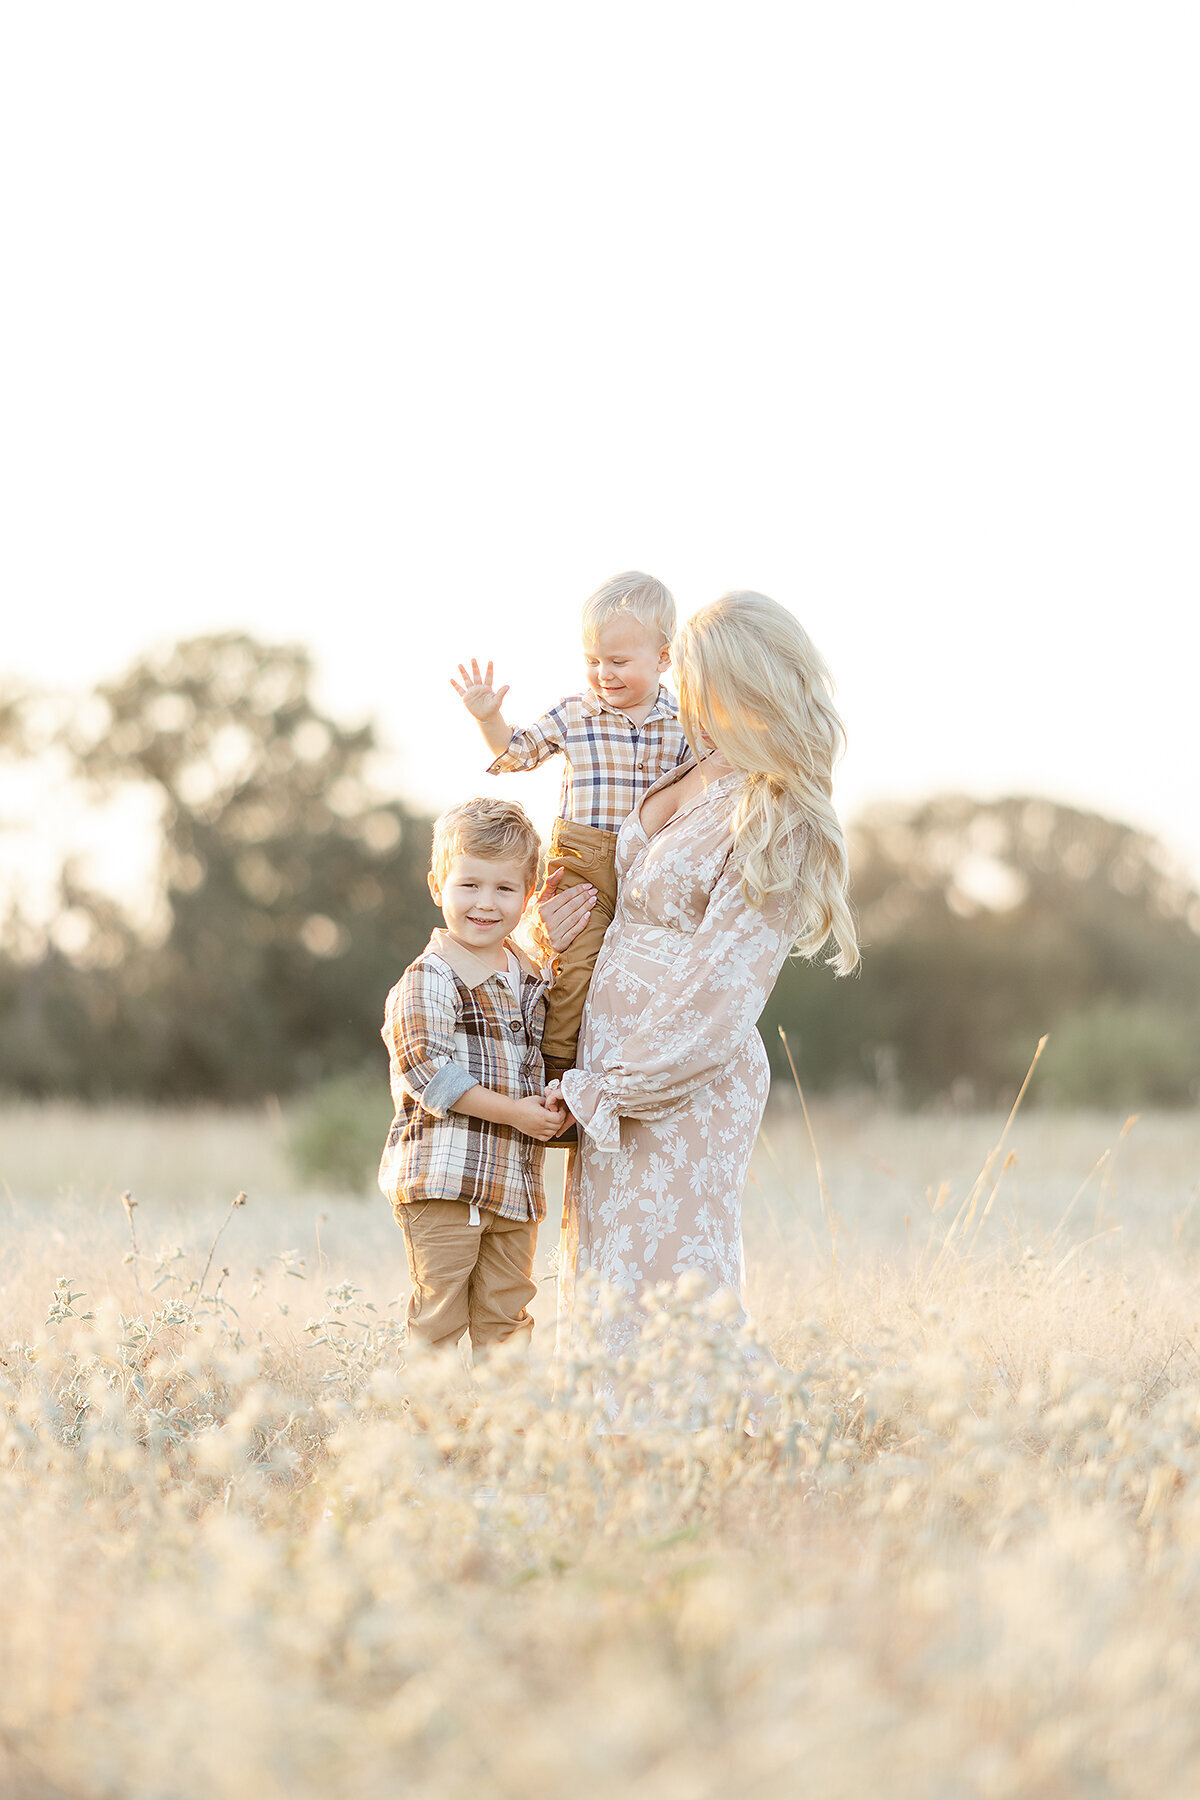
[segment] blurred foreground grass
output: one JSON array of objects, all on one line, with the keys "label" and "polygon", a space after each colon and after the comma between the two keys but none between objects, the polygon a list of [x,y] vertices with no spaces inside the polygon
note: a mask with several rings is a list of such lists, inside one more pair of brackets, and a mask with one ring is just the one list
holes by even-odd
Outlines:
[{"label": "blurred foreground grass", "polygon": [[[521,1369],[402,1362],[396,1324],[405,1290],[401,1242],[385,1203],[295,1191],[284,1116],[11,1108],[0,1119],[0,1793],[122,1800],[543,1797],[926,1796],[1190,1796],[1200,1791],[1200,1652],[1193,1623],[1200,1572],[1200,1120],[1095,1115],[1019,1117],[987,1180],[974,1186],[1004,1121],[817,1109],[824,1200],[803,1124],[784,1099],[768,1118],[746,1197],[748,1284],[759,1328],[784,1366],[768,1431],[755,1439],[718,1421],[737,1393],[738,1358],[686,1291],[656,1312],[644,1354],[688,1409],[705,1412],[629,1438],[597,1435],[589,1367],[551,1375],[552,1283],[541,1284],[536,1355]],[[137,1261],[120,1192],[133,1189]]]}]

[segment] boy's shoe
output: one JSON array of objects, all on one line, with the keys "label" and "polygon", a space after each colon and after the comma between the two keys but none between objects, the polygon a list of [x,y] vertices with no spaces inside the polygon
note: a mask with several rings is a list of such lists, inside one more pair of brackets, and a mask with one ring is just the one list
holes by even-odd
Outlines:
[{"label": "boy's shoe", "polygon": [[[547,1086],[554,1080],[560,1081],[564,1074],[575,1066],[574,1059],[550,1056],[543,1054]],[[578,1142],[578,1127],[573,1118],[566,1130],[559,1136],[549,1141],[548,1148],[569,1146]]]}]

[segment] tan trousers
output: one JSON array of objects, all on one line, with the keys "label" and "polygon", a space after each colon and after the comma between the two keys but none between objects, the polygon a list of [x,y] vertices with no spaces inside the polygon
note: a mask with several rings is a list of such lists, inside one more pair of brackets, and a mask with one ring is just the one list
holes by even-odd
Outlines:
[{"label": "tan trousers", "polygon": [[526,1307],[537,1291],[532,1276],[538,1226],[537,1220],[507,1220],[493,1211],[479,1210],[479,1224],[470,1224],[471,1208],[466,1201],[433,1199],[397,1205],[396,1211],[405,1239],[413,1291],[406,1316],[410,1335],[435,1348],[452,1348],[467,1330],[475,1351],[523,1333],[526,1343],[534,1325]]},{"label": "tan trousers", "polygon": [[547,874],[560,867],[564,870],[558,892],[589,882],[597,889],[597,898],[585,928],[560,956],[554,985],[547,996],[547,1014],[542,1046],[545,1059],[573,1065],[586,996],[601,943],[614,915],[617,885],[615,867],[617,834],[558,818],[552,828]]}]

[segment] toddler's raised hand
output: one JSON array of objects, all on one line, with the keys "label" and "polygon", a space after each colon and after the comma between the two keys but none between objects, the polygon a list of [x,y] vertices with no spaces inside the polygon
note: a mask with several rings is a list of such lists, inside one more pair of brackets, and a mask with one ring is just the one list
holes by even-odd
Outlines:
[{"label": "toddler's raised hand", "polygon": [[462,678],[462,685],[451,676],[451,684],[472,716],[481,723],[498,717],[510,684],[506,684],[497,693],[493,687],[493,664],[490,660],[483,675],[477,660],[473,659],[469,668],[460,663],[459,674]]}]

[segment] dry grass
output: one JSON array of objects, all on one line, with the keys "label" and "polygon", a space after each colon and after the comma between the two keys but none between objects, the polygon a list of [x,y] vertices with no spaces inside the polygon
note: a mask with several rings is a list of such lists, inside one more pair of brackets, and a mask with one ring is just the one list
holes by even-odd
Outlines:
[{"label": "dry grass", "polygon": [[[1200,1790],[1200,1655],[1193,1622],[1200,1569],[1200,1306],[1195,1225],[1200,1127],[1194,1115],[1143,1119],[1118,1145],[1121,1118],[1026,1116],[951,1234],[1003,1121],[817,1111],[825,1200],[801,1120],[784,1105],[769,1118],[747,1200],[748,1277],[760,1324],[785,1368],[766,1436],[730,1429],[741,1373],[710,1317],[684,1294],[656,1314],[645,1359],[669,1383],[682,1417],[632,1439],[596,1436],[588,1367],[553,1383],[546,1361],[477,1370],[400,1360],[392,1299],[404,1293],[398,1237],[385,1206],[291,1192],[278,1118],[21,1110],[0,1117],[0,1343],[0,1790],[7,1800],[305,1800],[306,1796],[677,1800],[769,1796],[1185,1800]],[[231,1213],[199,1292],[211,1242],[240,1186],[251,1203]],[[136,1264],[120,1191],[135,1192]],[[698,1404],[709,1423],[679,1428]]]}]

